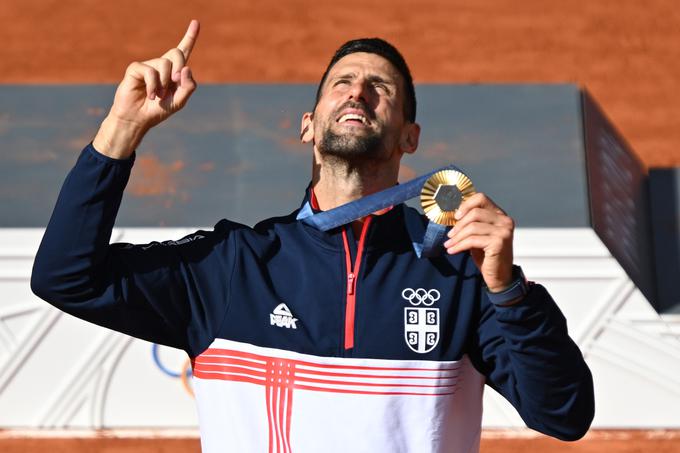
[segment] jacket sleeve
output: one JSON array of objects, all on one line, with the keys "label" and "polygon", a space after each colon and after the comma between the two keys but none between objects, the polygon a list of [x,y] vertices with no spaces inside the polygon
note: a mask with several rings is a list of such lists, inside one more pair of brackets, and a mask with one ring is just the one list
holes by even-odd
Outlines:
[{"label": "jacket sleeve", "polygon": [[134,155],[128,160],[112,159],[97,152],[90,144],[83,150],[64,183],[35,259],[31,280],[31,288],[36,295],[62,310],[83,319],[142,339],[183,349],[192,357],[199,354],[212,340],[227,310],[229,282],[234,268],[234,224],[224,221],[218,223],[213,231],[199,231],[178,241],[154,242],[145,245],[109,244],[113,226],[134,161]]},{"label": "jacket sleeve", "polygon": [[584,436],[591,424],[594,414],[594,397],[592,376],[578,347],[568,335],[566,319],[543,285],[534,284],[525,298],[517,304],[503,307],[493,305],[480,286],[481,312],[472,350],[472,359],[476,366],[487,378],[487,383],[505,397],[516,409],[528,427],[562,440],[576,440]]}]

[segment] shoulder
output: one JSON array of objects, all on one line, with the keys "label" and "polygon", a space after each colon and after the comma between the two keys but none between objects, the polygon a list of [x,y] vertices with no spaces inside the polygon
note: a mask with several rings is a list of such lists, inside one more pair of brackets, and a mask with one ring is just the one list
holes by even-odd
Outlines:
[{"label": "shoulder", "polygon": [[256,233],[265,234],[268,232],[277,228],[283,227],[297,223],[297,216],[298,210],[296,210],[291,213],[283,216],[278,216],[265,219],[257,223],[252,229]]}]

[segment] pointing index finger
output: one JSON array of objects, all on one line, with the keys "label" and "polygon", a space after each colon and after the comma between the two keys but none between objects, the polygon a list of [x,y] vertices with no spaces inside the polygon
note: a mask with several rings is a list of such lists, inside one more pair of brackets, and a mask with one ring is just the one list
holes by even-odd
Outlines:
[{"label": "pointing index finger", "polygon": [[177,48],[184,54],[185,60],[188,60],[194,46],[199,33],[200,27],[199,22],[194,19],[190,23],[188,28],[184,36],[178,45]]}]

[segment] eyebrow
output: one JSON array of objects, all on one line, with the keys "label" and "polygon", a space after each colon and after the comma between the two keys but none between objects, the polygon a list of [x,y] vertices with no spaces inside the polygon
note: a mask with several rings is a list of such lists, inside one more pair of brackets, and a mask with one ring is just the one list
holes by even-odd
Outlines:
[{"label": "eyebrow", "polygon": [[381,77],[376,75],[368,76],[368,80],[372,82],[378,82],[390,85],[396,85],[396,82],[393,81],[389,79],[385,79]]},{"label": "eyebrow", "polygon": [[[369,75],[366,79],[370,82],[377,82],[384,83],[389,85],[396,86],[396,82],[389,80],[377,75]],[[330,80],[347,79],[354,79],[358,76],[353,72],[348,73],[340,74],[331,77]]]}]

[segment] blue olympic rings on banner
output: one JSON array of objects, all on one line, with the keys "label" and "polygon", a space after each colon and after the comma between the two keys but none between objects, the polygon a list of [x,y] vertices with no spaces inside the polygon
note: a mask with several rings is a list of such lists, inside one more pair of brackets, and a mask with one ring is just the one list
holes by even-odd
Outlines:
[{"label": "blue olympic rings on banner", "polygon": [[[182,378],[182,371],[178,372],[175,372],[166,367],[161,361],[159,355],[159,345],[154,343],[152,346],[152,356],[155,363],[158,368],[164,373],[169,376],[173,378]],[[186,371],[184,372],[186,377],[191,377],[192,374],[191,367],[185,367]]]}]

